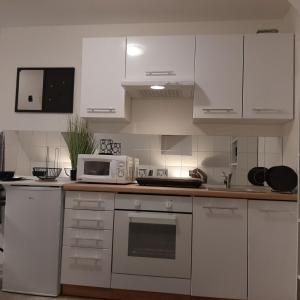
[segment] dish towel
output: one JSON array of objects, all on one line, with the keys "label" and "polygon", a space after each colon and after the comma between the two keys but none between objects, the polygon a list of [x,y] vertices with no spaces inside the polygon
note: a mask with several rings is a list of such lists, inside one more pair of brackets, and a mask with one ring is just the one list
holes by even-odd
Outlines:
[{"label": "dish towel", "polygon": [[5,136],[4,132],[0,132],[0,171],[5,171]]}]

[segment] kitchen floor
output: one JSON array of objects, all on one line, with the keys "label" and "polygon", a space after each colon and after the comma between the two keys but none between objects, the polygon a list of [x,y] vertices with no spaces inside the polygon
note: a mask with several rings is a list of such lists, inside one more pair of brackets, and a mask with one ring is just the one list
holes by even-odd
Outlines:
[{"label": "kitchen floor", "polygon": [[82,298],[66,297],[62,297],[62,296],[57,298],[47,297],[36,296],[32,296],[17,294],[8,293],[2,292],[0,290],[0,300],[47,300],[51,299],[68,300],[93,300],[89,298]]}]

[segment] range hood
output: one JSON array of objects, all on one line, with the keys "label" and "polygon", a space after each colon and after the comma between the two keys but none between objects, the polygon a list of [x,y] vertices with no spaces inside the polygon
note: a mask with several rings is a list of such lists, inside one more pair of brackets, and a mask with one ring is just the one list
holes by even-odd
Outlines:
[{"label": "range hood", "polygon": [[163,80],[155,81],[134,81],[124,80],[121,84],[129,96],[134,99],[135,98],[193,98],[194,92],[194,81],[161,81]]}]

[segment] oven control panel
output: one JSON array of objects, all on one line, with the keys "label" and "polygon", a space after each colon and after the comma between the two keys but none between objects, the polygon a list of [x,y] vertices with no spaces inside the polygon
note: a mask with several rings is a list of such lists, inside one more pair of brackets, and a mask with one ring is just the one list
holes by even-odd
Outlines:
[{"label": "oven control panel", "polygon": [[117,194],[115,201],[115,208],[117,209],[140,210],[151,211],[184,212],[188,213],[192,213],[192,197],[184,196],[157,195],[135,194]]}]

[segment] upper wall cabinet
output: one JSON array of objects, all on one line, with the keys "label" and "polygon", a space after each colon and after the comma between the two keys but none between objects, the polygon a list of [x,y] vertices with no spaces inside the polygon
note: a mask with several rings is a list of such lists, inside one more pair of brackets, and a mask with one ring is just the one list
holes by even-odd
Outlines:
[{"label": "upper wall cabinet", "polygon": [[204,35],[196,37],[195,75],[194,107],[193,114],[193,118],[212,118],[216,119],[229,118],[242,118],[242,89],[243,67],[243,35]]},{"label": "upper wall cabinet", "polygon": [[81,117],[117,119],[127,119],[128,115],[128,103],[125,96],[125,92],[121,85],[121,82],[125,75],[126,37],[114,37],[112,38],[88,38],[83,40],[82,73],[81,109]]},{"label": "upper wall cabinet", "polygon": [[133,81],[156,81],[160,80],[167,81],[194,81],[194,66],[195,44],[195,36],[148,36],[146,37],[127,37],[126,75],[126,80]]},{"label": "upper wall cabinet", "polygon": [[244,109],[243,114],[244,118],[251,119],[282,119],[286,120],[293,119],[294,75],[294,38],[293,34],[257,34],[255,35],[246,35],[244,42],[244,86],[243,105]]}]

